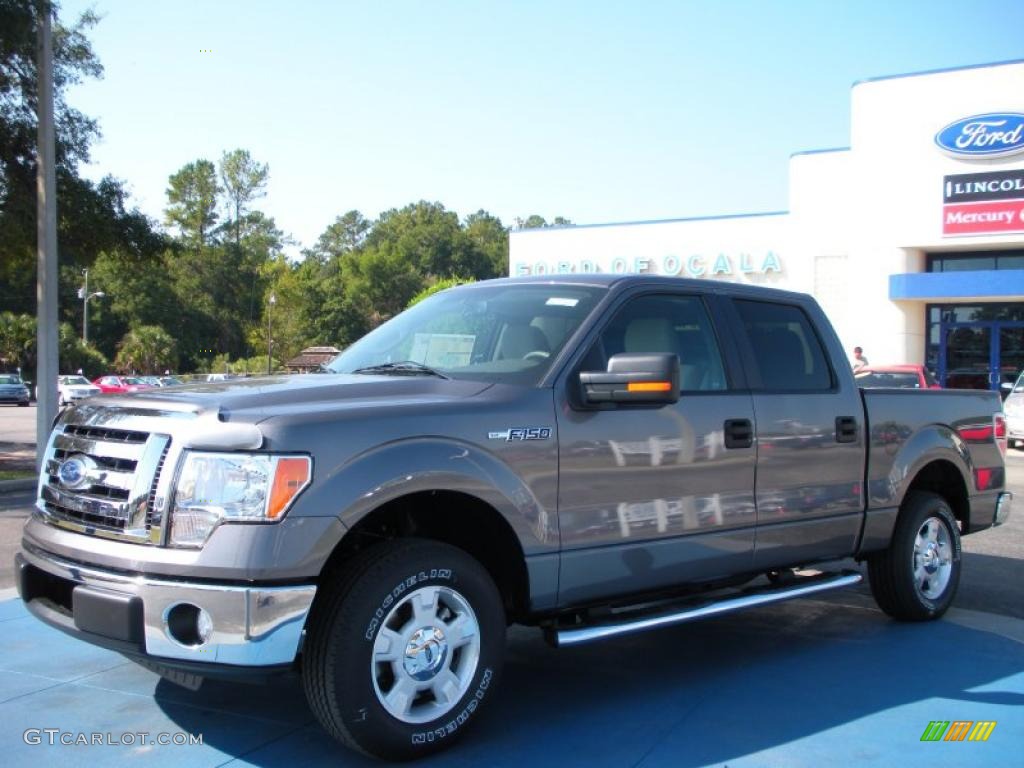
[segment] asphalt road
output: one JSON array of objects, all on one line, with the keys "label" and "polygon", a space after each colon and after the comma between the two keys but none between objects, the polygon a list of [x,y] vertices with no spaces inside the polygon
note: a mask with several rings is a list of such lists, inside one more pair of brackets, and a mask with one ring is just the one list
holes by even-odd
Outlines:
[{"label": "asphalt road", "polygon": [[37,409],[34,402],[28,407],[4,404],[0,405],[0,443],[36,444],[36,425]]}]

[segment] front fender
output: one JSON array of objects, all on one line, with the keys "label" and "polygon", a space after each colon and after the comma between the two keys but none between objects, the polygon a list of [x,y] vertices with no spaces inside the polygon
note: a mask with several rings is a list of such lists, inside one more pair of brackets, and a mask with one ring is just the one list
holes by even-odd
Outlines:
[{"label": "front fender", "polygon": [[[558,528],[553,506],[557,485],[555,472],[532,474],[532,487],[503,460],[473,444],[442,437],[418,437],[381,445],[356,456],[317,479],[301,500],[301,507],[295,510],[305,516],[337,516],[349,530],[373,510],[394,499],[416,492],[438,490],[461,492],[475,497],[489,504],[499,512],[514,530],[526,556],[558,551]],[[552,510],[540,502],[538,496],[550,496]]]}]

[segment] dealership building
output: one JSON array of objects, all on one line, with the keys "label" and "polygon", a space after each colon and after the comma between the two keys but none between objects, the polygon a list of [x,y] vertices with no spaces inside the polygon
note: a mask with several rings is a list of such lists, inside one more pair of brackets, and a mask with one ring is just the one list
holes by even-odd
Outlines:
[{"label": "dealership building", "polygon": [[594,272],[650,273],[751,283],[811,293],[829,314],[847,350],[861,345],[872,364],[925,363],[946,387],[997,388],[1024,369],[1024,61],[865,80],[852,86],[850,147],[798,152],[790,158],[788,212],[521,230],[511,232],[510,275]]}]

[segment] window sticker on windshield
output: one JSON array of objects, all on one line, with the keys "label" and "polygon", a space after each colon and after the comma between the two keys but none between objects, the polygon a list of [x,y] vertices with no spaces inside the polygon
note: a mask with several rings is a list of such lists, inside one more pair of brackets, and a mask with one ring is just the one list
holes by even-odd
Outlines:
[{"label": "window sticker on windshield", "polygon": [[556,297],[547,298],[546,305],[551,306],[575,307],[578,303],[579,299]]},{"label": "window sticker on windshield", "polygon": [[415,333],[409,359],[428,366],[442,368],[449,368],[465,366],[470,364],[476,336],[468,334],[445,334]]}]

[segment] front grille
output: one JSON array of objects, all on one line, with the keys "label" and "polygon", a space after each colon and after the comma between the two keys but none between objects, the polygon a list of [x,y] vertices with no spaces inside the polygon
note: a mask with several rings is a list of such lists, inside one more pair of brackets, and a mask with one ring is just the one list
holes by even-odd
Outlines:
[{"label": "front grille", "polygon": [[[151,527],[154,523],[151,511],[154,503],[156,483],[170,444],[170,438],[166,435],[104,427],[66,424],[53,436],[44,463],[45,477],[41,492],[41,506],[58,525],[65,523],[85,533],[106,535],[140,542],[159,541],[159,536],[151,538]],[[62,485],[59,473],[62,464],[72,459],[80,459],[85,469],[85,479],[72,488]]]},{"label": "front grille", "polygon": [[135,431],[73,425],[66,425],[63,434],[111,442],[134,443],[145,443],[148,437],[147,433]]}]

